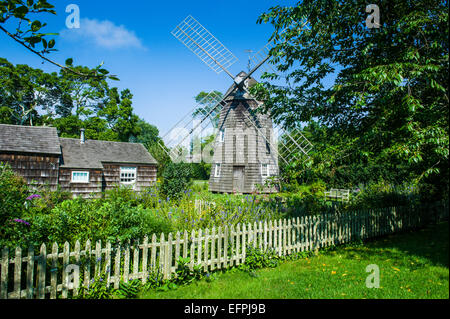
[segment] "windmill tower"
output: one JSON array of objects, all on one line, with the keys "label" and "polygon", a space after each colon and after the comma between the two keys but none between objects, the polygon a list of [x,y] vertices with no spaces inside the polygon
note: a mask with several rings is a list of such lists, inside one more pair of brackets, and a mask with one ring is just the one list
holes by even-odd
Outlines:
[{"label": "windmill tower", "polygon": [[[223,97],[215,92],[208,95],[192,110],[181,119],[163,138],[165,144],[164,148],[175,162],[200,162],[201,159],[212,164],[208,190],[213,192],[232,193],[250,193],[258,189],[264,193],[269,193],[278,191],[274,185],[266,182],[276,179],[279,174],[279,162],[289,163],[294,157],[303,155],[307,156],[312,147],[311,143],[304,137],[298,129],[284,130],[282,124],[274,125],[270,115],[260,112],[262,104],[249,93],[249,88],[258,82],[251,76],[269,59],[270,42],[251,59],[256,62],[254,67],[246,73],[242,71],[233,77],[228,68],[238,60],[229,50],[196,20],[189,16],[172,31],[173,35],[214,71],[219,74],[223,71],[232,78],[233,83]],[[214,142],[202,148],[201,142],[205,137],[211,134],[215,136]]]}]

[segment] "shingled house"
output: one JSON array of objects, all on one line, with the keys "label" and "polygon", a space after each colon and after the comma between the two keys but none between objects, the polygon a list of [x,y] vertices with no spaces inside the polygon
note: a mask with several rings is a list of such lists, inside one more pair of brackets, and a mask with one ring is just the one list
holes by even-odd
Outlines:
[{"label": "shingled house", "polygon": [[86,197],[93,193],[98,194],[117,185],[127,185],[137,191],[141,191],[150,186],[156,181],[157,162],[148,152],[142,144],[91,140],[86,140],[82,129],[79,139],[65,138],[59,138],[55,127],[32,127],[0,124],[0,162],[9,163],[14,171],[25,178],[28,183],[36,182],[41,185],[47,185],[53,190],[60,184],[61,190],[71,191],[74,195]]}]

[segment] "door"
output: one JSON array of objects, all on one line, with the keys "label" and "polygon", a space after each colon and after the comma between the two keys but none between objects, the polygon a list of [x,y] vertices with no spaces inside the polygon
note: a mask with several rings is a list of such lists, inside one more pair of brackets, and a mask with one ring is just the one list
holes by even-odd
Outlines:
[{"label": "door", "polygon": [[244,166],[234,166],[233,169],[233,190],[238,193],[242,193],[244,189]]}]

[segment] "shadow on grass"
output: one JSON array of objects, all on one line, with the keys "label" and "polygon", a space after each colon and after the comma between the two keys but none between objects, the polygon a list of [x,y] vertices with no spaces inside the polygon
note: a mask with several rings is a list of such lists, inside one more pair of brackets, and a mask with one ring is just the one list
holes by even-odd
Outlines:
[{"label": "shadow on grass", "polygon": [[352,258],[357,256],[369,259],[373,257],[374,250],[379,252],[383,259],[389,259],[402,265],[407,255],[417,257],[417,262],[412,266],[408,262],[408,268],[413,269],[422,268],[431,265],[449,267],[449,236],[448,221],[434,225],[429,225],[424,228],[414,230],[395,234],[383,237],[373,238],[360,246],[351,245],[345,249],[348,258]]}]

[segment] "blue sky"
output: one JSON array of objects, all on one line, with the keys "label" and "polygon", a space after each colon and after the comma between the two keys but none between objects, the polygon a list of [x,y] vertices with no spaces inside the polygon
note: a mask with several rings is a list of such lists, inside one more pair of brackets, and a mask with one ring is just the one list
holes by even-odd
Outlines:
[{"label": "blue sky", "polygon": [[[235,0],[195,1],[135,1],[77,0],[52,0],[56,6],[57,16],[48,15],[45,20],[48,24],[44,31],[61,33],[56,37],[58,50],[47,57],[63,64],[68,57],[74,58],[74,64],[95,67],[103,61],[105,68],[120,78],[120,82],[111,81],[111,85],[122,88],[129,88],[134,95],[133,102],[135,113],[160,129],[162,135],[195,105],[193,97],[201,91],[219,90],[224,91],[232,84],[230,78],[224,73],[216,74],[169,33],[187,16],[191,15],[201,23],[229,49],[239,60],[229,69],[233,75],[247,68],[248,54],[245,50],[258,50],[265,45],[274,28],[269,24],[257,24],[256,20],[260,14],[277,5],[294,5],[296,1],[287,0],[279,1],[260,0],[256,1]],[[59,70],[48,63],[43,64],[41,59],[19,45],[2,33],[0,37],[0,55],[15,64],[26,64],[49,72]],[[65,24],[68,15],[65,11],[68,4],[76,4],[80,9],[81,24],[79,29],[68,29]]]}]

